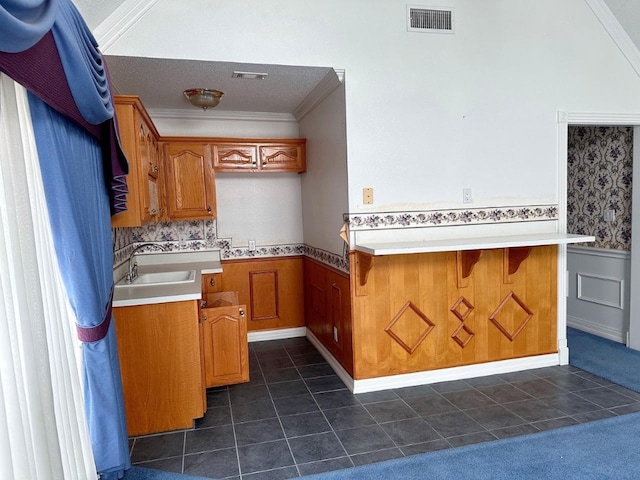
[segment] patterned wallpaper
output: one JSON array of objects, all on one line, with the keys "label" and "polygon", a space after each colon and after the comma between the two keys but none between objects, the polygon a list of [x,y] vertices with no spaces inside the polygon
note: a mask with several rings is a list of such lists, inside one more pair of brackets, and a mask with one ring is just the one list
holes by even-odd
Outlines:
[{"label": "patterned wallpaper", "polygon": [[[588,244],[595,247],[630,251],[631,229],[632,166],[633,127],[615,126],[570,126],[568,133],[568,223],[567,228],[569,233],[592,235],[596,236],[596,241]],[[605,221],[606,210],[615,210],[615,220]]]}]

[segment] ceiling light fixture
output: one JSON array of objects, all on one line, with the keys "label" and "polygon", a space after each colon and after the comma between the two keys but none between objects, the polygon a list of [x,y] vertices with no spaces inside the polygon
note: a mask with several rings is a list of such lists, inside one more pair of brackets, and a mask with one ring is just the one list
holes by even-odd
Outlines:
[{"label": "ceiling light fixture", "polygon": [[206,111],[209,108],[213,108],[218,105],[223,94],[223,92],[217,90],[202,88],[194,88],[183,91],[184,95],[192,105],[201,108]]},{"label": "ceiling light fixture", "polygon": [[263,80],[269,75],[266,73],[246,72],[240,71],[234,71],[231,78],[252,79]]}]

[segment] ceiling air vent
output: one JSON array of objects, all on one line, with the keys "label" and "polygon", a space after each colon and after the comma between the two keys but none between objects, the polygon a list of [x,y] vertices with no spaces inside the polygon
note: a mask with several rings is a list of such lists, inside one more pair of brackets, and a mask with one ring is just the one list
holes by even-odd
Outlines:
[{"label": "ceiling air vent", "polygon": [[407,27],[408,31],[415,32],[440,33],[454,33],[454,23],[453,8],[449,7],[428,7],[413,5],[407,5]]}]

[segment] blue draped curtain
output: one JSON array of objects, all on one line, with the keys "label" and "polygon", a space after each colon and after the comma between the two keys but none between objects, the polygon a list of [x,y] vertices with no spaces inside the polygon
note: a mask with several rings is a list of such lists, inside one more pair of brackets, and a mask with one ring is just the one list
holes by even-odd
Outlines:
[{"label": "blue draped curtain", "polygon": [[106,67],[93,36],[70,0],[0,0],[0,69],[30,90],[29,102],[58,263],[69,299],[76,316],[78,336],[82,342],[85,403],[96,466],[102,480],[122,478],[130,463],[119,364],[111,308],[113,255],[111,242],[110,215],[125,208],[123,199],[126,188],[127,163],[118,141]]},{"label": "blue draped curtain", "polygon": [[55,248],[62,278],[79,325],[83,327],[108,326],[105,338],[82,344],[86,413],[98,472],[102,474],[102,479],[121,478],[124,470],[130,466],[121,381],[114,327],[111,323],[111,302],[113,257],[111,239],[109,199],[104,184],[101,150],[97,142],[72,122],[30,94],[29,101]]}]

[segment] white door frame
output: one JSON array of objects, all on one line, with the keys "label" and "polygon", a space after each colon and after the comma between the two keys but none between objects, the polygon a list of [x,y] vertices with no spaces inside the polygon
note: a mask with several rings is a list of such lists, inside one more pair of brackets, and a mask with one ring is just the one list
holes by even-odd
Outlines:
[{"label": "white door frame", "polygon": [[[559,111],[557,116],[558,130],[558,193],[559,233],[567,233],[567,187],[568,125],[634,126],[633,144],[634,152],[640,152],[640,113],[634,114],[596,113]],[[566,349],[566,335],[559,334],[566,331],[567,265],[567,246],[559,246],[558,285],[559,351]],[[640,255],[634,256],[633,252],[640,252],[640,215],[632,215],[631,268],[630,291],[634,292],[634,287],[640,288]],[[640,350],[640,295],[630,294],[630,318],[629,331],[627,337],[627,346]],[[640,205],[640,188],[632,188],[632,205]],[[633,172],[640,172],[640,153],[634,155],[633,162]]]}]

